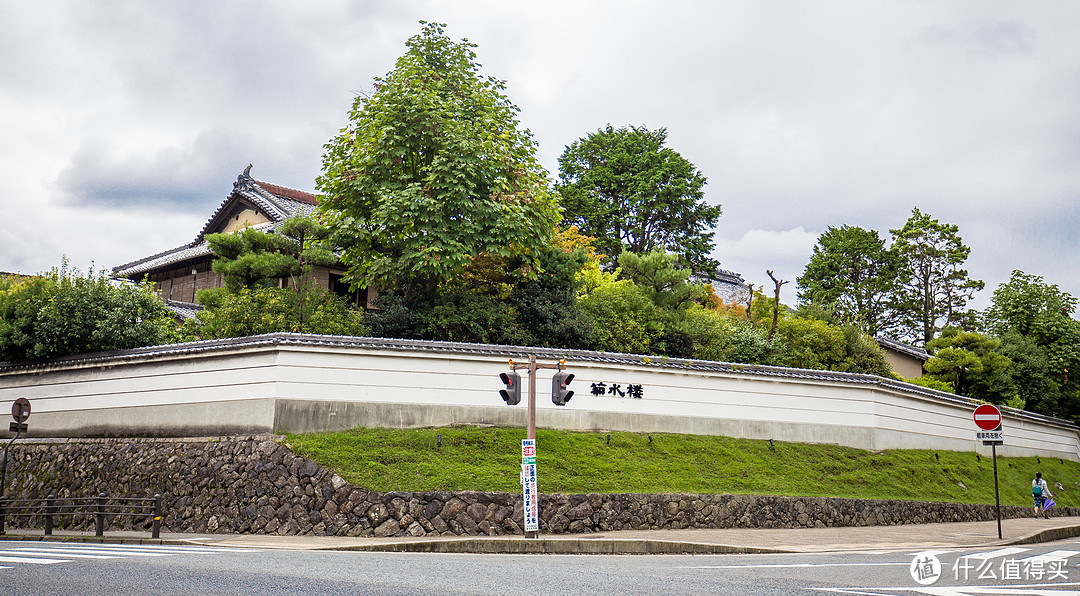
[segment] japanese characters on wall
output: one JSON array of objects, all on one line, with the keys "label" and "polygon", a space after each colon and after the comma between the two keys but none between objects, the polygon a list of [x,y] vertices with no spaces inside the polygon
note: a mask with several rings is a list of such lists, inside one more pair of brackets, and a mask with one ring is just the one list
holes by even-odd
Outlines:
[{"label": "japanese characters on wall", "polygon": [[624,390],[624,384],[616,383],[609,383],[601,381],[592,383],[590,389],[591,394],[595,396],[606,396],[637,399],[641,399],[644,394],[643,386],[638,384],[625,384]]}]

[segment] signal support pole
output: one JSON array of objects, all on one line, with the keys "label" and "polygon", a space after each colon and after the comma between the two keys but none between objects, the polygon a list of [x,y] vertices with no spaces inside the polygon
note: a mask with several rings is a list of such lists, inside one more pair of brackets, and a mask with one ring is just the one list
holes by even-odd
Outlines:
[{"label": "signal support pole", "polygon": [[528,401],[527,410],[527,439],[536,439],[536,372],[538,368],[535,355],[530,355],[528,371],[529,379]]},{"label": "signal support pole", "polygon": [[[563,370],[565,367],[565,360],[560,360],[559,364],[538,364],[535,355],[530,355],[527,370],[529,378],[529,382],[527,412],[527,439],[536,439],[536,374],[538,369],[546,369]],[[511,370],[516,370],[519,366],[510,359]]]},{"label": "signal support pole", "polygon": [[[539,369],[548,369],[563,370],[565,366],[565,360],[560,360],[559,364],[538,364],[535,355],[530,354],[527,368],[529,379],[527,412],[526,431],[526,439],[531,441],[535,446],[536,432],[536,374]],[[538,537],[538,531],[527,531],[525,533],[525,537],[529,539],[534,539]],[[510,364],[511,370],[516,370],[519,366],[510,359]],[[539,495],[537,494],[537,506]]]}]

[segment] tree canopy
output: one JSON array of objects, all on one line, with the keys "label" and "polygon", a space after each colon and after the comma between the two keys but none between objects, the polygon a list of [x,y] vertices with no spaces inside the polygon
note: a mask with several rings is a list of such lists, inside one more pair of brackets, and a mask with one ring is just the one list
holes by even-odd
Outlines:
[{"label": "tree canopy", "polygon": [[983,314],[984,325],[993,332],[1003,334],[1012,328],[1024,336],[1031,336],[1044,345],[1054,342],[1071,320],[1071,315],[1077,306],[1077,300],[1071,295],[1060,290],[1056,284],[1047,284],[1041,276],[1030,275],[1018,270],[1013,270],[1009,281],[1001,284],[993,293],[992,304]]},{"label": "tree canopy", "polygon": [[1015,363],[1011,371],[1019,397],[1025,401],[1032,410],[1047,414],[1077,418],[1080,414],[1080,383],[1077,375],[1069,372],[1080,370],[1080,322],[1070,317],[1077,304],[1076,299],[1053,284],[1046,283],[1041,277],[1014,270],[1009,281],[1001,284],[994,292],[991,305],[983,312],[982,321],[984,328],[1002,338],[1001,352]]},{"label": "tree canopy", "polygon": [[895,289],[899,265],[897,253],[888,249],[876,231],[844,225],[839,228],[830,227],[820,236],[802,275],[797,280],[800,289],[798,295],[800,301],[833,308],[834,315],[846,322],[857,324],[864,332],[873,336],[894,326],[895,317],[888,305]]},{"label": "tree canopy", "polygon": [[0,278],[0,361],[14,362],[44,359],[82,353],[117,350],[169,343],[178,339],[178,327],[169,309],[154,294],[150,285],[115,282],[92,271],[84,275],[68,266],[66,259],[61,266],[43,274],[24,279]]},{"label": "tree canopy", "polygon": [[610,256],[612,264],[622,252],[645,253],[660,249],[677,254],[684,265],[697,271],[712,272],[719,264],[709,256],[714,246],[712,229],[721,214],[721,206],[705,204],[703,189],[707,179],[693,164],[673,149],[666,147],[667,131],[663,128],[653,131],[632,126],[616,129],[609,125],[569,145],[559,159],[560,181],[555,187],[561,196],[566,224],[578,226],[584,234],[595,237],[598,250]]},{"label": "tree canopy", "polygon": [[342,237],[342,259],[355,286],[388,288],[397,283],[415,279],[432,296],[439,282],[457,275],[477,256],[485,253],[497,256],[523,255],[528,260],[547,245],[559,215],[557,201],[549,189],[547,174],[535,158],[536,146],[529,132],[519,127],[516,108],[504,94],[504,82],[480,74],[473,43],[453,41],[444,34],[444,25],[422,22],[423,31],[406,42],[407,51],[385,77],[376,79],[374,93],[356,98],[349,115],[349,123],[325,147],[322,171],[315,184],[324,195],[319,204],[331,227]]},{"label": "tree canopy", "polygon": [[1002,341],[983,334],[948,327],[935,339],[927,343],[926,347],[932,356],[924,365],[927,374],[951,385],[956,393],[977,399],[1002,404],[1016,394],[1016,388],[1008,373],[1012,361],[998,350]]},{"label": "tree canopy", "polygon": [[893,306],[899,314],[903,329],[907,330],[912,338],[925,344],[934,338],[938,330],[957,321],[961,316],[963,307],[984,284],[981,280],[972,279],[962,266],[969,256],[970,248],[963,244],[957,225],[942,223],[914,207],[910,217],[900,229],[890,230],[894,237],[893,248],[901,258],[900,283],[894,298]]},{"label": "tree canopy", "polygon": [[338,260],[324,242],[330,232],[311,217],[297,216],[285,220],[275,234],[251,228],[247,228],[237,233],[208,234],[206,239],[215,258],[212,264],[213,271],[223,276],[226,287],[235,292],[242,288],[257,288],[277,284],[279,279],[290,278],[295,285],[314,265],[331,266]]},{"label": "tree canopy", "polygon": [[203,308],[195,317],[186,321],[182,330],[186,339],[215,339],[246,336],[276,332],[294,332],[333,335],[365,335],[368,330],[359,311],[350,309],[348,303],[341,297],[322,289],[309,286],[294,288],[263,287],[259,288],[244,287],[232,292],[225,287],[199,291],[198,299]]}]

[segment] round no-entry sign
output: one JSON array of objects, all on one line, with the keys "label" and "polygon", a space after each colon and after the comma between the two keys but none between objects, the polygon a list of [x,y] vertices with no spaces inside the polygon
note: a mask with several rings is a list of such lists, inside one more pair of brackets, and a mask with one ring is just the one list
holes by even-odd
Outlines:
[{"label": "round no-entry sign", "polygon": [[14,401],[12,408],[12,416],[15,421],[19,423],[26,422],[31,412],[31,407],[29,401],[25,398],[19,398]]},{"label": "round no-entry sign", "polygon": [[1001,424],[1001,415],[1000,411],[996,406],[989,404],[983,404],[974,409],[974,422],[981,430],[990,431],[997,429]]}]

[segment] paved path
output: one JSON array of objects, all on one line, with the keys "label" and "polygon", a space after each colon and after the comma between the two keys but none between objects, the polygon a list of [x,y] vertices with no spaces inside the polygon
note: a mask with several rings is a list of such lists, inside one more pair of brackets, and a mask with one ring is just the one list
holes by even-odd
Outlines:
[{"label": "paved path", "polygon": [[51,537],[44,537],[42,531],[12,530],[1,538],[14,539],[161,544],[198,544],[218,546],[318,550],[352,550],[462,553],[633,554],[689,553],[708,554],[735,553],[865,551],[870,550],[973,547],[1044,542],[1080,536],[1080,517],[1061,517],[1049,519],[1022,518],[1002,521],[1002,539],[998,540],[997,521],[913,525],[800,529],[714,529],[619,531],[588,534],[542,535],[537,539],[526,539],[522,536],[406,538],[357,538],[339,537],[163,533],[160,540],[150,539],[149,533],[107,532],[101,540],[86,532],[57,532]]}]

